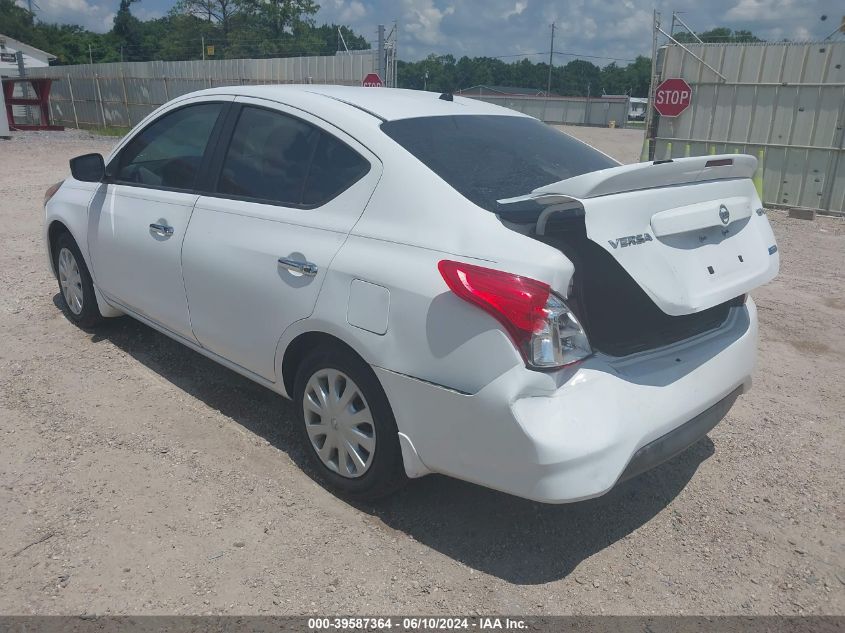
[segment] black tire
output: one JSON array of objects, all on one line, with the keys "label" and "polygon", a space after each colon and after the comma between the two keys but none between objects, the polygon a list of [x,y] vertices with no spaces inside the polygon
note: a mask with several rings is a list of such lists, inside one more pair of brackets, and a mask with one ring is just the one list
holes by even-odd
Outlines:
[{"label": "black tire", "polygon": [[[321,347],[308,354],[298,368],[294,385],[293,398],[300,434],[310,463],[319,480],[344,495],[360,501],[369,501],[384,497],[396,491],[407,482],[402,459],[395,419],[387,398],[373,370],[353,352],[342,347],[333,348]],[[325,369],[341,371],[357,385],[370,410],[370,415],[375,427],[375,448],[369,468],[362,475],[355,478],[345,477],[331,470],[319,457],[306,428],[304,400],[308,381],[316,373]]]},{"label": "black tire", "polygon": [[[59,287],[60,305],[67,318],[82,329],[90,329],[100,324],[103,320],[98,307],[91,276],[84,259],[73,237],[69,233],[65,232],[60,234],[53,245],[53,262]],[[78,269],[82,294],[82,304],[80,312],[76,312],[69,306],[64,293],[60,277],[59,258],[63,249],[67,249],[72,254]]]}]

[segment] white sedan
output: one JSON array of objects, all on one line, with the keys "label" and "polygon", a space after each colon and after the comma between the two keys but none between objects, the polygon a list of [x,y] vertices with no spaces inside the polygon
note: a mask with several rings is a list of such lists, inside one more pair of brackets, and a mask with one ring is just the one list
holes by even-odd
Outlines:
[{"label": "white sedan", "polygon": [[363,499],[385,495],[410,478],[438,472],[541,502],[567,502],[592,497],[678,453],[708,432],[750,384],[756,354],[757,314],[748,292],[777,275],[780,254],[752,180],[757,160],[745,155],[707,156],[626,166],[528,116],[471,99],[417,91],[308,85],[217,88],[185,95],[159,108],[134,128],[106,159],[94,153],[71,160],[72,176],[46,192],[45,246],[70,320],[86,329],[119,314],[130,315],[198,352],[294,401],[303,440],[319,476],[335,489]]}]

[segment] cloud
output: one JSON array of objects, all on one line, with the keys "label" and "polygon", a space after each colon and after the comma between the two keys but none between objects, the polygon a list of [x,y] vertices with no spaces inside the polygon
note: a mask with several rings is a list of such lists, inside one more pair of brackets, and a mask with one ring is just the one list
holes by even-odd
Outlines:
[{"label": "cloud", "polygon": [[[673,10],[683,11],[682,18],[695,29],[703,31],[719,26],[749,30],[766,39],[820,39],[830,32],[829,22],[820,21],[820,15],[837,16],[841,14],[841,0],[652,0],[615,0],[611,2],[596,2],[592,0],[355,0],[351,3],[338,0],[324,0],[317,21],[338,21],[343,9],[361,1],[367,10],[360,18],[352,16],[343,23],[371,39],[378,23],[389,25],[394,19],[398,22],[400,58],[409,60],[420,59],[431,53],[476,56],[511,56],[535,53],[531,58],[537,60],[548,57],[551,21],[556,23],[555,50],[604,57],[595,61],[603,65],[617,57],[622,64],[640,54],[651,54],[652,9],[656,6],[661,13],[664,27],[668,30]],[[564,63],[573,57],[556,55],[554,63]]]},{"label": "cloud", "polygon": [[[668,30],[673,9],[680,12],[683,19],[699,32],[721,26],[750,30],[762,38],[775,41],[785,38],[801,40],[821,39],[833,29],[832,20],[822,21],[819,17],[826,15],[835,20],[842,14],[841,0],[648,0],[615,0],[608,2],[589,0],[317,0],[321,7],[316,17],[318,22],[332,22],[350,27],[356,32],[374,41],[378,23],[388,25],[388,31],[395,19],[398,25],[400,58],[414,61],[433,53],[474,56],[501,56],[509,61],[523,55],[535,60],[548,59],[551,22],[556,24],[555,49],[561,52],[600,57],[592,60],[603,65],[615,58],[622,64],[640,54],[650,54],[652,10],[656,6],[662,14],[663,27]],[[120,0],[36,0],[40,8],[39,19],[50,22],[75,23],[100,32],[110,29]],[[142,0],[132,5],[132,11],[140,20],[163,16],[176,0]],[[573,56],[556,54],[554,63],[567,63]]]},{"label": "cloud", "polygon": [[[105,32],[112,28],[115,12],[110,3],[85,0],[37,0],[37,5],[40,10],[35,13],[41,21],[73,24],[77,24],[94,31]],[[26,6],[25,0],[18,0],[18,5]]]},{"label": "cloud", "polygon": [[819,38],[826,29],[813,28],[822,26],[821,15],[832,13],[837,16],[841,13],[827,3],[801,2],[794,0],[739,0],[736,4],[725,11],[722,18],[727,24],[736,23],[766,39],[776,40],[786,38],[800,41]]},{"label": "cloud", "polygon": [[515,3],[514,7],[507,10],[502,14],[502,18],[506,20],[514,15],[521,15],[526,8],[528,4],[526,0],[522,0]]},{"label": "cloud", "polygon": [[443,9],[438,8],[432,0],[403,0],[403,13],[404,31],[410,35],[412,39],[422,44],[433,45],[443,44],[445,38],[441,28],[441,23],[445,17],[453,15],[455,11],[454,7],[448,6]]},{"label": "cloud", "polygon": [[337,16],[336,23],[344,25],[361,21],[367,15],[367,9],[363,3],[359,0],[353,0],[350,2],[346,0],[333,0],[330,4],[333,14]]}]

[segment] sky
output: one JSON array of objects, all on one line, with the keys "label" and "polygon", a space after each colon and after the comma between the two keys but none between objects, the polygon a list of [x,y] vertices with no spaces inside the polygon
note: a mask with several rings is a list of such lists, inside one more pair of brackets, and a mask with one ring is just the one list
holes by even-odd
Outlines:
[{"label": "sky", "polygon": [[[702,31],[718,26],[750,30],[766,40],[812,40],[825,38],[841,22],[845,7],[839,0],[449,0],[317,0],[321,7],[316,17],[317,23],[332,22],[351,27],[356,32],[375,42],[377,25],[384,22],[390,30],[395,19],[399,28],[399,58],[406,60],[418,60],[432,53],[474,56],[503,56],[508,61],[526,56],[537,61],[548,56],[551,23],[556,22],[555,50],[574,55],[555,55],[555,63],[565,63],[575,56],[588,58],[602,66],[616,58],[622,64],[640,54],[650,54],[652,8],[662,11],[664,30],[668,31],[673,9],[695,30]],[[36,13],[42,21],[76,23],[96,31],[108,31],[120,0],[34,0],[40,10]],[[132,5],[132,13],[142,20],[163,16],[173,5],[175,0],[141,0]]]}]

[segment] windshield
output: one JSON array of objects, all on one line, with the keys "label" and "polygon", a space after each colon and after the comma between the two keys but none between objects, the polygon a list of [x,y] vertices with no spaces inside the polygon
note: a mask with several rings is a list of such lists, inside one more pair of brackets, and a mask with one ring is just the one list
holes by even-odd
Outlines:
[{"label": "windshield", "polygon": [[466,198],[489,211],[498,212],[502,210],[495,200],[526,194],[539,187],[588,172],[618,166],[617,162],[589,146],[533,118],[496,115],[458,115],[412,118],[386,122],[380,126],[384,132],[411,153]]}]

